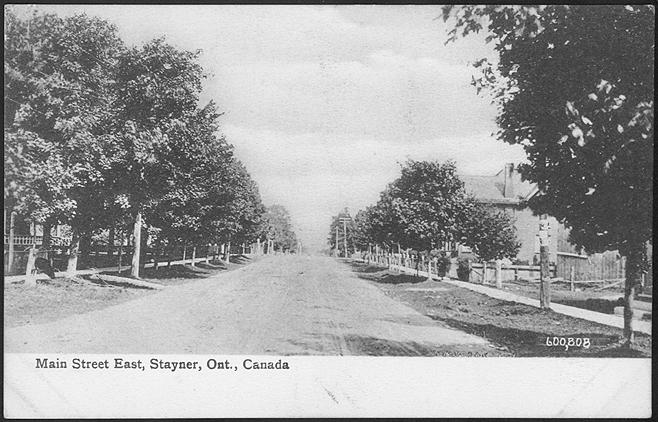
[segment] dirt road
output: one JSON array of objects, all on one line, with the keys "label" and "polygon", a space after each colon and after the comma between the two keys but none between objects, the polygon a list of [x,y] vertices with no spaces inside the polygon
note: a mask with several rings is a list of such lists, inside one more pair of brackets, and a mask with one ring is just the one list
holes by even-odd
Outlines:
[{"label": "dirt road", "polygon": [[99,353],[197,353],[303,355],[384,355],[429,356],[446,351],[483,352],[492,350],[484,339],[447,327],[388,297],[379,289],[367,281],[357,278],[346,265],[329,258],[291,255],[267,257],[241,269],[210,278],[177,286],[111,307],[39,325],[28,325],[5,330],[5,352]]}]

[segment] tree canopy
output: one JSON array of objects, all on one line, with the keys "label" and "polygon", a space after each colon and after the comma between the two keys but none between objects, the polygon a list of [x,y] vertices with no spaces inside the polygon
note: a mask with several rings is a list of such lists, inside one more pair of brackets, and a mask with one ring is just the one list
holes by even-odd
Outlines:
[{"label": "tree canopy", "polygon": [[297,243],[295,232],[293,230],[290,216],[286,208],[277,204],[266,207],[266,211],[263,217],[264,223],[264,231],[266,238],[274,242],[274,248],[283,251],[287,250],[291,251],[295,250]]},{"label": "tree canopy", "polygon": [[653,211],[653,135],[655,32],[655,9],[653,5],[547,6],[487,6],[444,6],[443,17],[454,25],[446,43],[486,28],[488,32],[487,41],[493,41],[499,60],[495,64],[483,59],[474,64],[482,72],[473,82],[477,89],[490,93],[498,109],[499,138],[507,143],[523,145],[530,163],[519,168],[523,176],[538,185],[539,190],[529,203],[536,212],[550,214],[570,227],[570,240],[590,252],[618,249],[627,258],[625,300],[625,334],[630,344],[632,312],[630,304],[640,271],[646,261],[646,242],[652,241]]},{"label": "tree canopy", "polygon": [[[519,249],[513,219],[504,212],[492,209],[478,202],[465,191],[463,181],[458,177],[454,162],[418,161],[409,160],[402,166],[401,175],[382,192],[377,203],[358,212],[353,220],[348,223],[348,237],[351,243],[364,250],[371,244],[379,244],[392,250],[399,245],[401,249],[410,249],[427,252],[443,249],[443,242],[459,242],[473,248],[480,258],[486,260],[515,257]],[[341,215],[333,218],[329,240],[332,247],[335,228]],[[342,227],[338,233],[342,237]]]},{"label": "tree canopy", "polygon": [[[163,39],[156,39],[139,46],[125,46],[115,27],[103,20],[82,15],[61,18],[55,15],[35,13],[22,18],[10,8],[5,8],[5,184],[4,196],[7,207],[36,223],[62,223],[70,225],[75,233],[90,237],[95,231],[111,229],[116,223],[139,222],[144,216],[145,232],[162,245],[181,242],[202,243],[226,242],[233,238],[245,242],[254,241],[259,234],[265,210],[256,184],[243,164],[233,156],[232,147],[221,134],[219,120],[221,113],[213,102],[203,105],[199,102],[204,72],[198,61],[199,51],[178,50]],[[288,247],[295,242],[294,236],[284,230],[280,244]]]},{"label": "tree canopy", "polygon": [[654,50],[655,10],[652,6],[490,6],[444,7],[444,18],[454,22],[451,38],[487,28],[500,58],[496,66],[483,60],[475,64],[483,73],[474,82],[477,87],[487,89],[499,107],[498,122],[500,129],[498,136],[506,143],[524,145],[530,163],[519,168],[525,178],[538,184],[539,192],[529,204],[538,212],[553,215],[571,227],[571,240],[591,252],[618,249],[626,255],[629,247],[650,240],[652,235]]}]

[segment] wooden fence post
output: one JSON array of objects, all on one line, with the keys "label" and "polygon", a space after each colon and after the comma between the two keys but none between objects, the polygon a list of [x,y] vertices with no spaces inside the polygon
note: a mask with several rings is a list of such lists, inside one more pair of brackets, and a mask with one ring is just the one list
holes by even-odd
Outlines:
[{"label": "wooden fence post", "polygon": [[25,282],[25,286],[30,287],[35,287],[36,285],[35,263],[36,257],[36,247],[33,245],[29,250],[28,258],[27,262]]}]

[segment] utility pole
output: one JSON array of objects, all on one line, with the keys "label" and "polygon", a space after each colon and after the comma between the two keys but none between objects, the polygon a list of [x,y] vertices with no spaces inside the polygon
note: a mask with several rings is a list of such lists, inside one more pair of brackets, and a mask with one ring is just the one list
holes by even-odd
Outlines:
[{"label": "utility pole", "polygon": [[348,254],[347,249],[347,229],[346,224],[348,222],[344,219],[343,218],[344,234],[344,254],[346,259]]},{"label": "utility pole", "polygon": [[336,226],[335,241],[334,257],[338,257],[338,226]]},{"label": "utility pole", "polygon": [[539,297],[541,309],[550,309],[550,267],[549,261],[550,257],[549,250],[549,229],[547,215],[543,213],[540,217],[539,226],[540,256],[540,292]]},{"label": "utility pole", "polygon": [[[343,246],[344,244],[344,252],[346,259],[347,257],[347,222],[352,220],[351,219],[348,215],[347,217],[342,217],[338,220],[343,223],[344,233]],[[345,213],[347,213],[347,209],[345,209]]]}]

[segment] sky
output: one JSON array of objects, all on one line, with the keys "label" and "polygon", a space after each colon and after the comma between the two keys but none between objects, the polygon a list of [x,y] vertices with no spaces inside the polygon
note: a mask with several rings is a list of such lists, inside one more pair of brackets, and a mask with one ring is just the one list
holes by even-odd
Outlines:
[{"label": "sky", "polygon": [[496,60],[491,45],[484,43],[485,33],[444,46],[448,29],[442,20],[440,6],[402,5],[291,6],[275,5],[40,5],[37,9],[64,15],[80,13],[101,17],[115,24],[124,42],[136,46],[161,36],[180,49],[201,50],[200,62],[208,74],[201,101],[214,100],[222,111],[222,131],[257,183],[265,205],[280,204],[288,209],[298,236],[309,250],[325,248],[331,217],[347,207],[351,214],[377,201],[380,192],[400,174],[400,164],[410,158],[418,160],[454,160],[461,174],[494,174],[507,162],[519,163],[526,157],[520,147],[508,145],[494,138],[496,109],[486,97],[478,96],[470,83],[473,72],[469,64],[484,56]]}]

